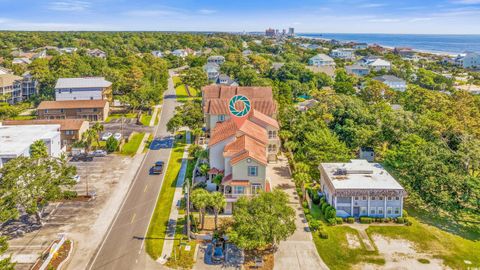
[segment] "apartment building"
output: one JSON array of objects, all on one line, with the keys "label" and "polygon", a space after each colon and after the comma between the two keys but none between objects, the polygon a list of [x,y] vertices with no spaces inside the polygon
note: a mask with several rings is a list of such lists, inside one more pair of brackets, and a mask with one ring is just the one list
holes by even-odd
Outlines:
[{"label": "apartment building", "polygon": [[58,79],[55,88],[55,97],[56,101],[77,100],[105,100],[112,101],[112,83],[106,80],[102,77],[90,77],[86,78],[62,78]]},{"label": "apartment building", "polygon": [[90,121],[105,121],[108,116],[109,112],[109,102],[106,100],[65,100],[63,101],[45,101],[41,102],[37,109],[37,115],[38,119],[82,119]]}]

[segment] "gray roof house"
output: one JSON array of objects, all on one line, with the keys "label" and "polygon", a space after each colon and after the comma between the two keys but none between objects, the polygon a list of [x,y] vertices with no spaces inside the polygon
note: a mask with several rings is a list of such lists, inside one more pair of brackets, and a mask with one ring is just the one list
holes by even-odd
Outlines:
[{"label": "gray roof house", "polygon": [[214,55],[216,56],[212,56],[208,57],[207,62],[208,63],[212,63],[216,64],[221,65],[225,62],[225,57],[220,55]]},{"label": "gray roof house", "polygon": [[235,80],[231,79],[228,75],[224,74],[221,74],[217,77],[216,84],[222,85],[233,86],[238,86],[238,84]]},{"label": "gray roof house", "polygon": [[389,218],[402,217],[403,201],[407,194],[403,187],[378,163],[370,163],[366,160],[352,160],[347,163],[320,163],[319,170],[321,175],[320,182],[322,192],[325,197],[327,202],[335,208],[339,217],[359,217],[364,216]]},{"label": "gray roof house", "polygon": [[402,79],[392,75],[382,75],[384,76],[379,76],[372,78],[385,84],[391,88],[395,90],[403,92],[406,90],[407,86],[407,85],[406,81]]},{"label": "gray roof house", "polygon": [[323,54],[318,54],[309,59],[308,64],[312,66],[331,66],[335,65],[335,61],[330,56]]},{"label": "gray roof house", "polygon": [[212,63],[208,63],[202,67],[207,74],[208,78],[208,80],[212,81],[216,81],[218,77],[220,74],[220,67],[218,64]]}]

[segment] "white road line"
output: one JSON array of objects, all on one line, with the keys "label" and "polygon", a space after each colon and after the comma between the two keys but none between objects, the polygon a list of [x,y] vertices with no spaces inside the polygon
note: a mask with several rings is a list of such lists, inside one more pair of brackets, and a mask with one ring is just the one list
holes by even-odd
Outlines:
[{"label": "white road line", "polygon": [[148,184],[147,184],[144,189],[144,194],[147,190],[148,186]]},{"label": "white road line", "polygon": [[131,220],[131,225],[134,221],[136,216],[136,213],[134,213]]}]

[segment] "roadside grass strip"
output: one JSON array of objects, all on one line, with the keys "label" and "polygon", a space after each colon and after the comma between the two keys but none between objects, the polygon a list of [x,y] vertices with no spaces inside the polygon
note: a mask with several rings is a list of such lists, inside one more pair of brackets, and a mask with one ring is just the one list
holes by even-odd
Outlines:
[{"label": "roadside grass strip", "polygon": [[[184,217],[180,217],[180,214],[176,225],[174,245],[172,253],[169,259],[165,265],[169,267],[175,269],[192,269],[194,262],[195,250],[197,244],[195,240],[187,241],[187,236],[183,233],[186,221]],[[185,250],[189,246],[190,250]]]},{"label": "roadside grass strip", "polygon": [[150,124],[150,120],[151,122],[152,115],[147,113],[143,113],[141,116],[140,121],[144,126],[149,126]]},{"label": "roadside grass strip", "polygon": [[191,95],[190,97],[188,93],[185,84],[182,83],[180,78],[178,77],[173,77],[173,83],[174,81],[176,95],[179,102],[186,102],[187,100],[199,98],[197,97],[198,91],[194,88],[189,86],[189,90]]},{"label": "roadside grass strip", "polygon": [[120,153],[124,155],[128,155],[131,156],[135,155],[144,137],[145,133],[135,133],[128,142],[124,144],[122,148]]},{"label": "roadside grass strip", "polygon": [[183,131],[183,136],[180,141],[176,141],[173,148],[165,175],[160,193],[146,237],[146,251],[155,261],[161,256],[167,227],[176,186],[176,183],[181,166],[185,145],[186,147],[185,138],[185,134]]}]

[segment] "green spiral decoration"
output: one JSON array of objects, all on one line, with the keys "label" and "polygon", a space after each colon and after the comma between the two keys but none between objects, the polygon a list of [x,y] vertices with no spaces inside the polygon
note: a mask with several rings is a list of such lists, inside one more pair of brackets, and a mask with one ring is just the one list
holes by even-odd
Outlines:
[{"label": "green spiral decoration", "polygon": [[[232,97],[229,102],[229,109],[232,115],[236,116],[237,117],[242,117],[246,115],[250,112],[251,108],[251,104],[248,98],[242,95],[236,95]],[[242,102],[244,106],[243,105],[243,110],[240,111],[235,108],[235,104],[238,102]]]}]

